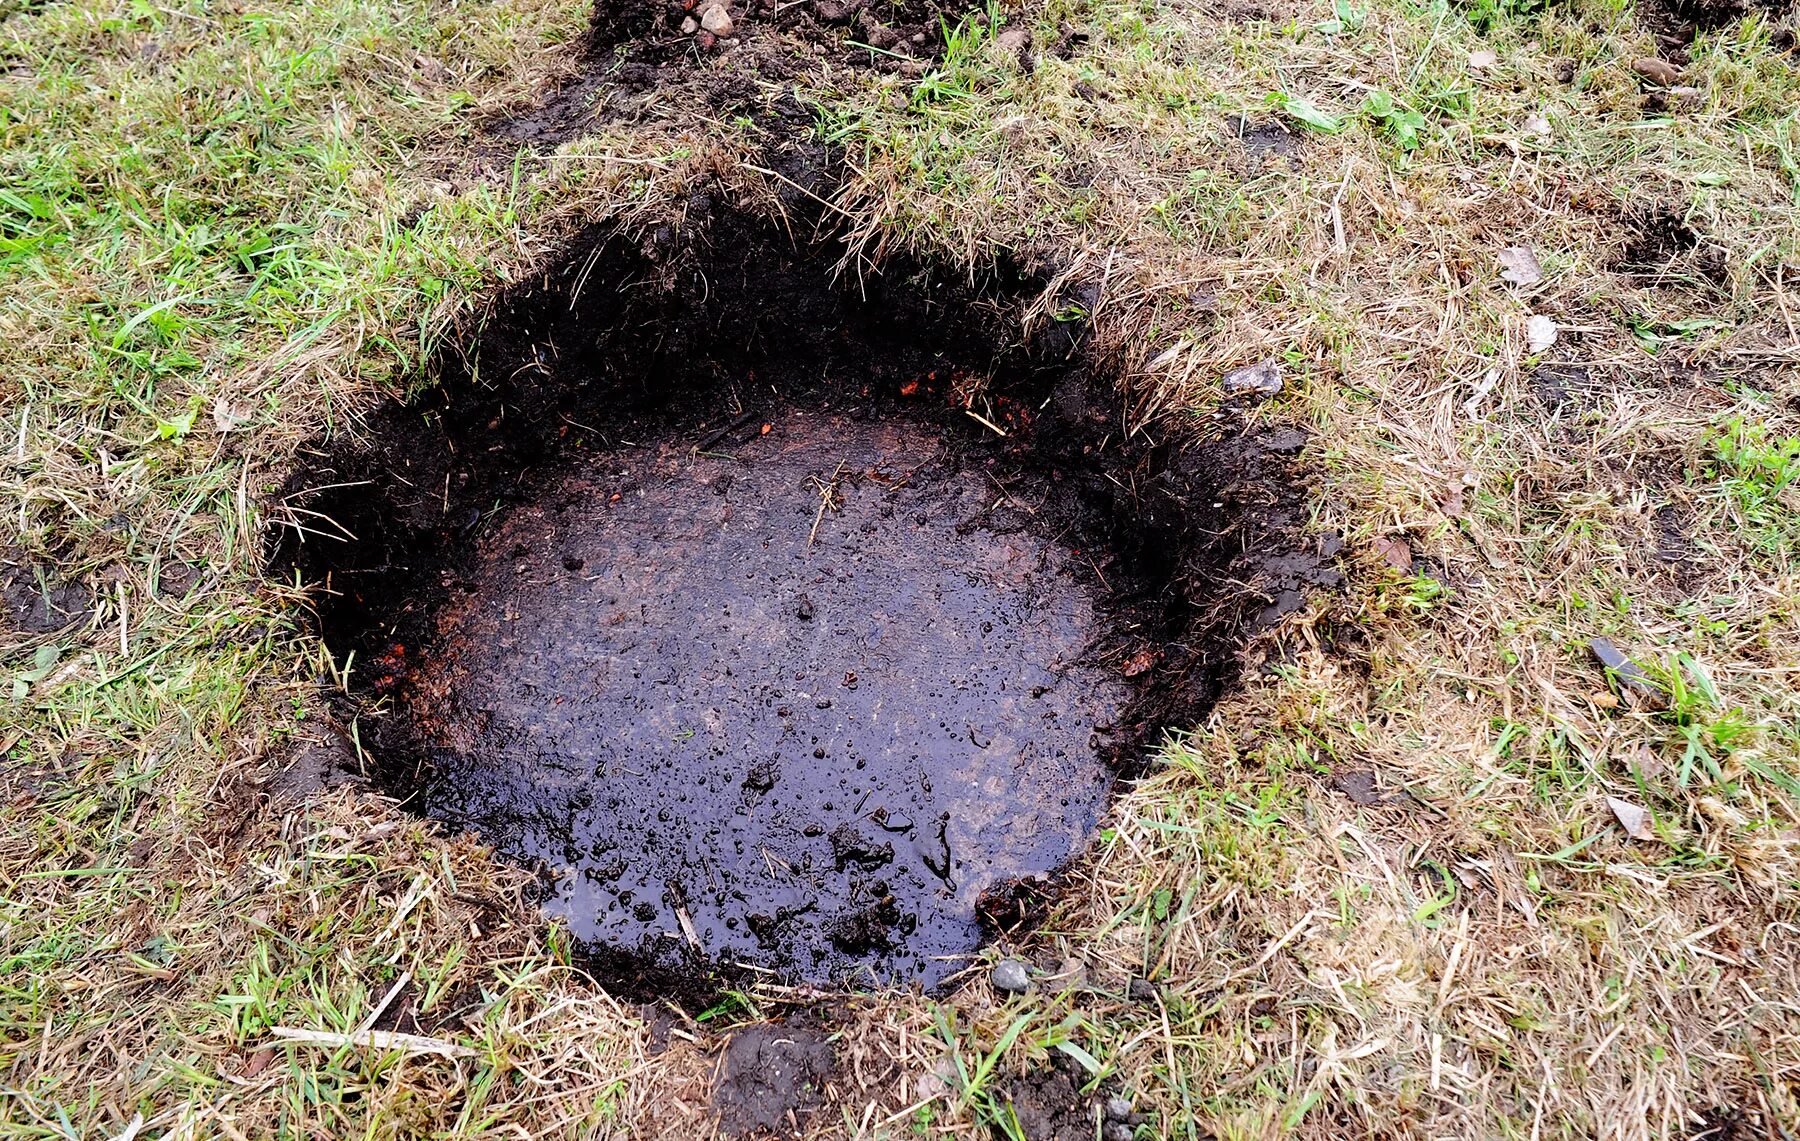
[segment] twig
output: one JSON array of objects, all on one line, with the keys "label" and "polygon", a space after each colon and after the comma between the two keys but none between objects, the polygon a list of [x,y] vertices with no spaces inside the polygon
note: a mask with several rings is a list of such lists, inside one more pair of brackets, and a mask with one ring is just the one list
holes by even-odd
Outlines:
[{"label": "twig", "polygon": [[380,945],[396,934],[405,920],[425,895],[427,886],[427,875],[422,872],[417,875],[396,911],[384,929],[375,939],[375,944]]},{"label": "twig", "polygon": [[981,424],[1003,437],[1007,436],[1007,431],[990,420],[971,409],[965,408],[964,412]]},{"label": "twig", "polygon": [[403,988],[411,981],[412,976],[409,970],[403,972],[383,997],[358,1026],[356,1033],[369,1031]]},{"label": "twig", "polygon": [[745,412],[704,438],[700,443],[696,444],[694,449],[696,454],[709,452],[713,447],[731,433],[751,423],[756,417],[755,412]]},{"label": "twig", "polygon": [[830,481],[820,481],[817,476],[811,477],[820,490],[820,504],[808,536],[807,544],[808,550],[812,547],[826,510],[833,504],[841,476],[844,470],[844,461],[840,461]]},{"label": "twig", "polygon": [[742,168],[776,178],[829,209],[854,222],[860,221],[856,215],[825,199],[779,172],[748,163],[741,163]]},{"label": "twig", "polygon": [[476,1056],[479,1051],[443,1039],[397,1032],[366,1030],[348,1034],[278,1026],[270,1028],[270,1034],[287,1041],[334,1048],[355,1047],[458,1058]]}]

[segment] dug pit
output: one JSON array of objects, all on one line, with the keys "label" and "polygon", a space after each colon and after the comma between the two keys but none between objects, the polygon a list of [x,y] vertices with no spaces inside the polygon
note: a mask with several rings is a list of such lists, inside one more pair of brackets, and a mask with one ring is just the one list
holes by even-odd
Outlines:
[{"label": "dug pit", "polygon": [[1299,524],[1285,466],[1304,438],[1292,430],[1230,431],[1206,444],[1171,447],[1123,422],[1117,385],[1092,374],[1075,325],[1022,335],[1020,316],[1043,287],[998,266],[977,290],[924,266],[898,266],[854,285],[833,282],[831,242],[797,244],[785,231],[738,214],[725,223],[631,235],[599,230],[491,306],[421,400],[385,411],[356,440],[318,453],[277,505],[287,522],[278,556],[313,584],[323,636],[339,661],[351,661],[359,732],[376,761],[371,776],[413,806],[541,872],[544,899],[616,988],[707,990],[750,973],[799,983],[935,984],[961,967],[996,923],[1012,922],[1088,841],[1116,781],[1164,728],[1190,725],[1215,697],[1243,633],[1289,609],[1330,570],[1294,546]]}]

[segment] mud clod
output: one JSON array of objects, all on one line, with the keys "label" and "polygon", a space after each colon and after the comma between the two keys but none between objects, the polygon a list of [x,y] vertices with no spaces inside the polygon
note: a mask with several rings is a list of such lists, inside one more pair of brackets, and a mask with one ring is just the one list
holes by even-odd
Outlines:
[{"label": "mud clod", "polygon": [[1107,1110],[1110,1099],[1082,1092],[1089,1076],[1079,1065],[1059,1052],[1052,1052],[1051,1064],[1008,1082],[1005,1092],[1022,1135],[1032,1141],[1091,1141],[1095,1138],[1132,1137],[1133,1127],[1125,1120],[1108,1119]]},{"label": "mud clod", "polygon": [[49,633],[84,621],[92,615],[90,588],[83,581],[67,579],[52,560],[36,560],[20,548],[0,547],[0,632],[9,630],[29,634]]},{"label": "mud clod", "polygon": [[712,1098],[722,1132],[731,1137],[745,1137],[775,1133],[786,1135],[800,1127],[823,1102],[825,1085],[836,1069],[832,1043],[818,1031],[801,1027],[764,1024],[741,1028],[730,1036],[720,1062],[719,1079]]}]

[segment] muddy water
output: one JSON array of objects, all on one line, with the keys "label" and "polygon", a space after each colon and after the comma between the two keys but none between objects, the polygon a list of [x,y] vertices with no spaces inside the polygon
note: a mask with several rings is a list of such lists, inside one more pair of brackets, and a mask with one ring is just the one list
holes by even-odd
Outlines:
[{"label": "muddy water", "polygon": [[1030,505],[1008,500],[982,468],[948,458],[932,430],[897,419],[863,423],[818,412],[785,411],[708,451],[639,449],[606,456],[490,525],[409,686],[411,710],[436,747],[424,810],[476,830],[503,852],[556,869],[555,910],[583,941],[635,950],[658,962],[750,963],[799,980],[937,981],[979,944],[975,905],[985,888],[1065,862],[1096,823],[1111,783],[1096,746],[1127,694],[1115,673],[1081,661],[1096,618],[1074,556],[1022,524]]}]

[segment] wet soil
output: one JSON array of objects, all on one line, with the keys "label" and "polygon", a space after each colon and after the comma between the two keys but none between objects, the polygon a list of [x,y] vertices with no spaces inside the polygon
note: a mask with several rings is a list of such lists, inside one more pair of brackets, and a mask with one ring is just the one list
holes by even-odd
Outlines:
[{"label": "wet soil", "polygon": [[1133,773],[1163,731],[1196,724],[1232,674],[1242,640],[1338,582],[1329,544],[1306,534],[1299,429],[1248,426],[1232,411],[1186,433],[1127,432],[1120,388],[1069,321],[1024,336],[1021,316],[1044,282],[999,263],[979,271],[896,261],[853,282],[833,278],[838,250],[698,194],[682,228],[595,229],[484,310],[436,364],[440,383],[411,404],[384,409],[361,435],[318,450],[275,496],[277,574],[311,583],[321,632],[338,661],[353,660],[351,717],[381,787],[541,872],[542,900],[576,931],[587,966],[618,992],[702,1000],[749,975],[812,982],[934,983],[993,932],[1032,922],[1056,892],[1057,869],[1082,849],[1116,780]]},{"label": "wet soil", "polygon": [[808,1116],[823,1103],[824,1085],[834,1072],[835,1060],[831,1042],[818,1031],[798,1025],[759,1024],[734,1031],[728,1039],[719,1064],[719,1078],[712,1095],[721,1130],[726,1136],[797,1135]]},{"label": "wet soil", "polygon": [[1613,269],[1646,286],[1677,285],[1702,285],[1721,286],[1729,282],[1729,270],[1721,250],[1693,228],[1680,212],[1664,203],[1627,208],[1620,218],[1620,226],[1628,238]]},{"label": "wet soil", "polygon": [[1054,870],[1076,853],[1104,807],[1112,776],[1100,747],[1131,691],[1117,669],[1089,657],[1097,631],[1095,573],[1072,551],[1032,531],[1029,514],[1042,489],[998,488],[985,465],[954,454],[932,428],[906,416],[859,421],[825,408],[783,407],[702,453],[683,442],[611,456],[550,481],[481,537],[411,681],[409,698],[435,749],[421,804],[428,814],[474,829],[510,855],[559,869],[549,907],[583,940],[633,948],[646,960],[676,966],[692,951],[809,980],[938,981],[978,942],[977,903],[997,883]]},{"label": "wet soil", "polygon": [[1260,168],[1284,161],[1293,166],[1300,166],[1304,140],[1275,120],[1256,121],[1241,115],[1229,124],[1245,153],[1254,165]]},{"label": "wet soil", "polygon": [[1715,30],[1751,14],[1760,12],[1777,21],[1792,15],[1791,0],[1636,0],[1635,9],[1638,19],[1657,32],[1679,39],[1691,40],[1696,32]]},{"label": "wet soil", "polygon": [[[574,74],[527,106],[509,109],[485,123],[487,134],[506,143],[553,147],[580,135],[598,122],[638,120],[675,111],[686,116],[701,106],[719,115],[749,116],[785,142],[796,137],[784,100],[769,95],[804,70],[820,66],[866,68],[920,76],[944,52],[946,27],[954,28],[966,13],[925,0],[599,0]],[[705,8],[719,4],[730,17],[731,33],[719,37],[697,26]],[[813,116],[805,113],[803,127],[811,127]]]},{"label": "wet soil", "polygon": [[90,589],[85,582],[66,578],[54,562],[36,559],[20,548],[0,545],[0,637],[12,633],[32,635],[51,633],[86,619],[92,614]]},{"label": "wet soil", "polygon": [[1048,1063],[1007,1082],[1002,1090],[1023,1137],[1031,1141],[1093,1141],[1096,1137],[1133,1136],[1136,1130],[1128,1122],[1140,1115],[1129,1115],[1122,1121],[1107,1113],[1108,1091],[1083,1092],[1091,1077],[1076,1063],[1060,1052],[1053,1052]]}]

